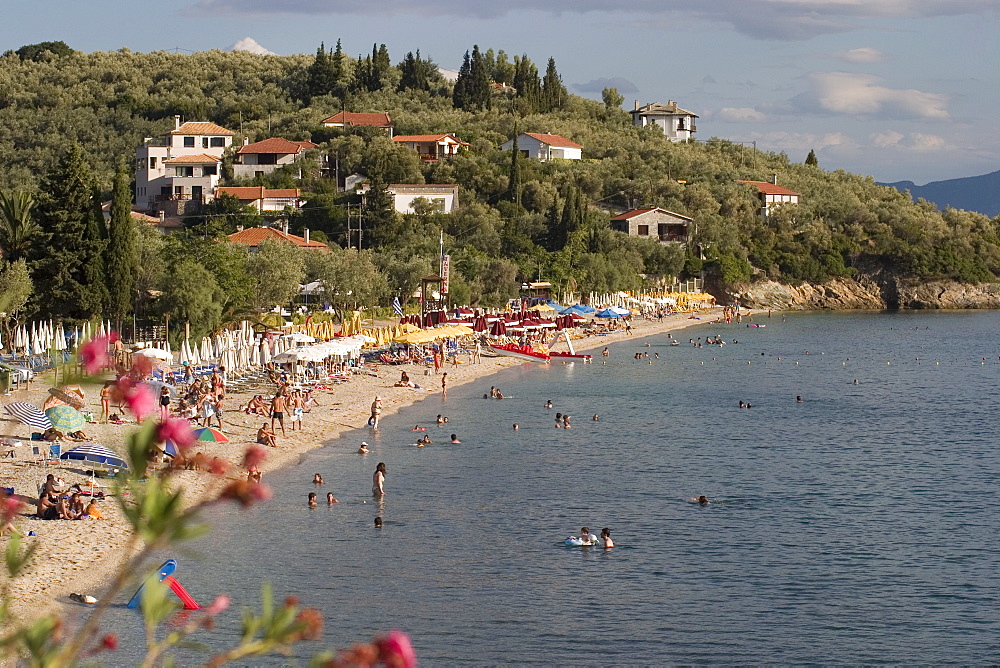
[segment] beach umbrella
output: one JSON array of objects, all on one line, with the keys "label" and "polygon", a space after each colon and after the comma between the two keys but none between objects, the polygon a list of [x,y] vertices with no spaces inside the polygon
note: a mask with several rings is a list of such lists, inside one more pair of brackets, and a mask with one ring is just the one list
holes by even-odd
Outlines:
[{"label": "beach umbrella", "polygon": [[52,423],[48,416],[39,408],[27,402],[12,402],[4,406],[5,411],[26,425],[40,431],[44,431],[52,428]]},{"label": "beach umbrella", "polygon": [[288,334],[281,337],[296,343],[312,343],[316,341],[314,337],[301,333],[291,333],[293,334]]},{"label": "beach umbrella", "polygon": [[217,442],[222,443],[230,441],[222,432],[217,429],[210,427],[201,427],[193,430],[196,440],[208,442]]},{"label": "beach umbrella", "polygon": [[64,433],[68,433],[79,431],[84,425],[86,421],[78,410],[68,405],[56,405],[46,409],[45,414],[51,422],[53,428]]},{"label": "beach umbrella", "polygon": [[601,318],[611,318],[611,319],[623,317],[622,314],[617,312],[610,308],[596,312],[595,316]]},{"label": "beach umbrella", "polygon": [[60,459],[92,462],[118,468],[129,469],[128,465],[122,457],[108,448],[102,445],[94,443],[80,445],[62,454]]},{"label": "beach umbrella", "polygon": [[68,406],[70,406],[78,410],[82,410],[85,405],[84,396],[82,390],[78,387],[67,387],[50,388],[48,391],[51,397]]},{"label": "beach umbrella", "polygon": [[209,337],[203,337],[200,346],[199,356],[202,364],[208,364],[210,360],[213,356],[211,348],[211,342]]},{"label": "beach umbrella", "polygon": [[166,361],[172,360],[172,354],[170,351],[159,348],[149,347],[135,351],[133,355],[138,355]]},{"label": "beach umbrella", "polygon": [[55,336],[55,349],[59,351],[63,351],[67,349],[66,337],[64,328],[62,323],[60,323],[57,329]]}]

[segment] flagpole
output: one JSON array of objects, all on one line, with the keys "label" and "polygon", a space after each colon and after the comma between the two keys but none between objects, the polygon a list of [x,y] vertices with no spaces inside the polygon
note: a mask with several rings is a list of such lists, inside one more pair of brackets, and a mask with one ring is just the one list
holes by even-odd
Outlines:
[{"label": "flagpole", "polygon": [[443,227],[440,231],[440,239],[439,262],[439,276],[443,276],[443,262],[444,258],[443,239]]}]

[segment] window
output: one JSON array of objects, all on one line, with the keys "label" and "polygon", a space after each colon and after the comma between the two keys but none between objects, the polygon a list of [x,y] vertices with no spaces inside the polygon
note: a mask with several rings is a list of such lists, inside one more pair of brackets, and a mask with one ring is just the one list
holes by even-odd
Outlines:
[{"label": "window", "polygon": [[157,163],[157,158],[155,157],[150,157],[149,160],[149,168],[152,169],[156,169]]},{"label": "window", "polygon": [[277,164],[277,154],[269,154],[263,153],[261,154],[257,154],[257,164],[262,165],[273,165]]},{"label": "window", "polygon": [[202,174],[205,176],[210,176],[217,175],[217,165],[205,165],[202,169]]},{"label": "window", "polygon": [[203,187],[201,186],[192,186],[191,191],[192,196],[194,197],[198,197],[202,195],[203,191]]},{"label": "window", "polygon": [[160,191],[160,195],[163,196],[168,196],[171,194],[171,190],[169,186],[161,186]]},{"label": "window", "polygon": [[529,156],[529,151],[527,150],[519,150],[519,151],[523,157],[527,158],[531,156]]},{"label": "window", "polygon": [[209,146],[209,140],[207,137],[203,137],[202,140],[202,148],[208,148]]},{"label": "window", "polygon": [[194,173],[194,166],[179,166],[175,168],[175,176],[180,177],[193,177]]},{"label": "window", "polygon": [[225,146],[225,139],[222,137],[212,137],[210,141],[211,147],[216,148]]},{"label": "window", "polygon": [[637,234],[641,236],[649,236],[649,225],[637,225]]},{"label": "window", "polygon": [[433,206],[435,211],[444,213],[445,209],[445,204],[446,202],[444,198],[435,198],[431,200],[432,207]]},{"label": "window", "polygon": [[183,195],[183,187],[181,186],[175,186],[174,189],[174,194],[178,196]]},{"label": "window", "polygon": [[191,136],[187,136],[183,138],[183,146],[187,148],[195,148],[195,137]]}]

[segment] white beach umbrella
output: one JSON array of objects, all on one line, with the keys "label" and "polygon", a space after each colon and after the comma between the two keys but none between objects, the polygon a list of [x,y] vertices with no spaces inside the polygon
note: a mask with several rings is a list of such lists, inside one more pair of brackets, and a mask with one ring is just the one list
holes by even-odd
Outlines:
[{"label": "white beach umbrella", "polygon": [[64,327],[62,323],[60,323],[57,328],[55,336],[55,349],[59,351],[63,351],[67,349],[66,337]]},{"label": "white beach umbrella", "polygon": [[161,348],[151,347],[136,350],[133,354],[171,362],[172,358],[172,353]]}]

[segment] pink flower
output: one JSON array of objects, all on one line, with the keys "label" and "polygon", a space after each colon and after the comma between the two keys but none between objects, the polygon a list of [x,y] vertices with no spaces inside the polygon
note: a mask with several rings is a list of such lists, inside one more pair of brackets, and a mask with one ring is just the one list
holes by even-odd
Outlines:
[{"label": "pink flower", "polygon": [[213,457],[208,466],[209,472],[216,475],[224,475],[228,470],[229,466],[226,461],[218,457]]},{"label": "pink flower", "polygon": [[380,654],[379,658],[388,666],[395,668],[414,668],[417,664],[416,655],[409,637],[406,633],[397,630],[393,630],[385,637],[377,640],[377,644]]},{"label": "pink flower", "polygon": [[254,502],[265,502],[271,499],[273,494],[270,487],[262,483],[255,483],[250,490],[250,495]]},{"label": "pink flower", "polygon": [[102,639],[102,649],[113,651],[118,648],[118,640],[116,634],[110,633],[105,635]]},{"label": "pink flower", "polygon": [[248,471],[257,469],[257,468],[267,457],[267,452],[261,447],[255,445],[247,448],[244,458],[243,467]]},{"label": "pink flower", "polygon": [[0,520],[4,524],[11,521],[17,514],[20,510],[22,506],[21,502],[13,496],[0,493]]},{"label": "pink flower", "polygon": [[83,364],[85,373],[89,375],[95,375],[110,364],[110,360],[108,354],[108,349],[109,337],[96,337],[85,343],[80,347],[79,354],[79,360]]},{"label": "pink flower", "polygon": [[186,420],[168,418],[157,426],[157,440],[160,441],[170,440],[181,450],[188,448],[195,442],[195,438],[189,422]]},{"label": "pink flower", "polygon": [[216,597],[214,601],[205,609],[205,613],[210,616],[214,616],[221,613],[229,607],[232,599],[227,595],[223,594]]},{"label": "pink flower", "polygon": [[129,409],[136,417],[138,421],[142,421],[145,417],[154,411],[156,406],[156,402],[152,393],[146,385],[129,383],[127,388],[124,389],[124,395],[125,401]]}]

